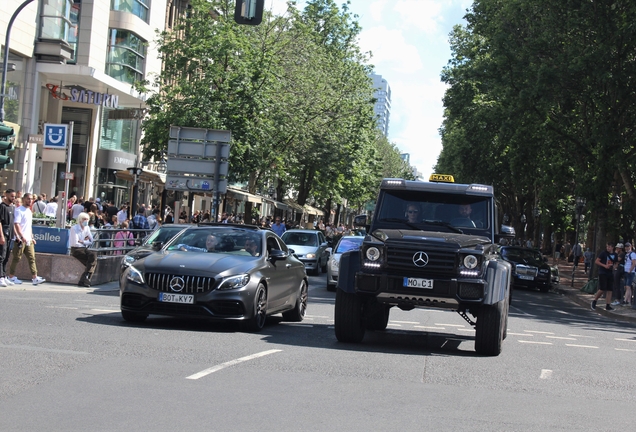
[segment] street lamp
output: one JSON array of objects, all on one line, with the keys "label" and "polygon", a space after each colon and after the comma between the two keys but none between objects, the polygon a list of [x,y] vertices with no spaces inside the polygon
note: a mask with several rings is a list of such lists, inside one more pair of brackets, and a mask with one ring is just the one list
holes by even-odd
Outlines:
[{"label": "street lamp", "polygon": [[[575,243],[573,247],[579,246],[579,230],[580,222],[584,208],[585,208],[586,202],[585,198],[581,197],[576,197],[575,204],[576,220]],[[573,266],[572,273],[571,286],[573,286],[575,271],[577,267],[578,263],[578,257],[573,254]]]},{"label": "street lamp", "polygon": [[143,173],[143,169],[139,167],[130,167],[126,168],[133,178],[133,191],[130,209],[129,210],[129,219],[132,220],[136,212],[137,204],[137,198],[138,188],[137,186],[139,177]]},{"label": "street lamp", "polygon": [[163,157],[157,165],[157,172],[164,174],[167,172],[167,162],[164,157]]}]

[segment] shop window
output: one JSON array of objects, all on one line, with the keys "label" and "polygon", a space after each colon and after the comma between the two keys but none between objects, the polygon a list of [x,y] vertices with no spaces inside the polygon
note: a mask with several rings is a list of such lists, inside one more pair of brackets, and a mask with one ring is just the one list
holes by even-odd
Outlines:
[{"label": "shop window", "polygon": [[129,31],[118,29],[110,29],[106,69],[106,73],[110,76],[122,82],[130,84],[143,79],[145,60],[146,42],[133,33]]},{"label": "shop window", "polygon": [[149,11],[148,0],[111,0],[111,10],[124,12],[131,13],[141,18],[144,22],[148,22]]},{"label": "shop window", "polygon": [[117,110],[104,109],[102,113],[101,130],[99,145],[100,149],[121,151],[133,154],[135,154],[136,145],[139,139],[139,124],[140,120],[132,118],[121,118],[122,116],[109,115]]}]

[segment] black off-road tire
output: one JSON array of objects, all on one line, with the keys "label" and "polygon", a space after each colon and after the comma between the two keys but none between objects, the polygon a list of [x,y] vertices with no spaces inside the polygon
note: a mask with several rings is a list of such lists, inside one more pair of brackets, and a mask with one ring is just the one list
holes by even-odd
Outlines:
[{"label": "black off-road tire", "polygon": [[148,315],[144,314],[141,314],[129,311],[123,310],[121,310],[121,313],[124,320],[128,322],[138,323],[142,323],[143,322],[147,319]]},{"label": "black off-road tire", "polygon": [[253,308],[253,316],[244,323],[245,329],[250,332],[260,332],[265,325],[267,312],[267,291],[265,287],[262,283],[259,283],[255,294]]},{"label": "black off-road tire", "polygon": [[505,323],[505,317],[504,317],[506,306],[503,300],[494,305],[482,305],[478,313],[476,325],[475,346],[475,350],[478,354],[488,356],[496,356],[501,353]]},{"label": "black off-road tire", "polygon": [[376,312],[366,318],[366,329],[374,331],[381,331],[386,330],[388,323],[389,319],[390,307],[382,305],[378,307]]},{"label": "black off-road tire", "polygon": [[299,294],[296,301],[294,309],[287,311],[282,314],[284,320],[292,322],[302,322],[306,314],[308,294],[308,287],[306,281],[303,280],[300,287]]},{"label": "black off-road tire", "polygon": [[363,317],[363,313],[364,301],[357,295],[352,293],[348,293],[338,288],[336,296],[335,311],[335,331],[336,337],[339,342],[359,343],[363,340],[365,333],[365,327]]}]

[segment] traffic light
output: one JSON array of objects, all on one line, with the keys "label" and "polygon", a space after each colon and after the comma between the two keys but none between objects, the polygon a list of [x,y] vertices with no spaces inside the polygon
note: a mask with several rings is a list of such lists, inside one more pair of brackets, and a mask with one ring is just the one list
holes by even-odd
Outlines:
[{"label": "traffic light", "polygon": [[235,12],[234,17],[236,23],[248,25],[259,25],[262,21],[265,0],[236,0]]},{"label": "traffic light", "polygon": [[0,123],[0,169],[2,169],[7,165],[13,163],[12,159],[7,155],[9,151],[13,149],[13,141],[15,136],[13,128],[3,123]]}]

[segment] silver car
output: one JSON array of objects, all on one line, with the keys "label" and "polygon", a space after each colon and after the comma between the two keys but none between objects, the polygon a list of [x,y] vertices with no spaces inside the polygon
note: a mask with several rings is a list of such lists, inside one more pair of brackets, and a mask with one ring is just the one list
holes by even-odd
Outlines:
[{"label": "silver car", "polygon": [[327,267],[330,254],[328,249],[329,245],[322,231],[298,229],[287,230],[282,236],[282,239],[289,248],[293,249],[294,253],[305,266],[307,273],[317,275],[321,269],[323,273],[327,271]]},{"label": "silver car", "polygon": [[341,255],[346,252],[352,250],[359,249],[363,242],[364,237],[360,236],[342,236],[334,250],[328,263],[327,280],[327,291],[334,291],[338,280],[339,266]]}]

